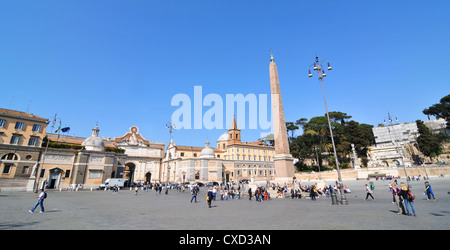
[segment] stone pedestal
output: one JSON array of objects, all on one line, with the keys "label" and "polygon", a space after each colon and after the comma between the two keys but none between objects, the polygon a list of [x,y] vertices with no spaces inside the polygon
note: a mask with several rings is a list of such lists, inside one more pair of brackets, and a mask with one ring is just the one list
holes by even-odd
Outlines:
[{"label": "stone pedestal", "polygon": [[274,158],[275,171],[276,171],[275,177],[278,179],[283,178],[290,179],[292,182],[292,177],[294,177],[295,171],[295,167],[293,164],[293,157],[289,154],[276,154]]}]

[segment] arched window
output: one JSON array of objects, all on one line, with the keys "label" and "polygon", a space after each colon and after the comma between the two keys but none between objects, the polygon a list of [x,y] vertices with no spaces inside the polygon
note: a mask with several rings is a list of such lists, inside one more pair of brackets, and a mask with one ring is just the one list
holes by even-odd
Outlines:
[{"label": "arched window", "polygon": [[10,160],[14,161],[19,160],[18,156],[14,153],[9,153],[4,155],[3,155],[1,159],[4,160]]}]

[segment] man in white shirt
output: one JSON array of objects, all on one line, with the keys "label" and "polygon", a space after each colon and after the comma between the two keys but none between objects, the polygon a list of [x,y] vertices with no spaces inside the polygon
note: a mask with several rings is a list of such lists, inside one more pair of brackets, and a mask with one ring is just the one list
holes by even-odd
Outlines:
[{"label": "man in white shirt", "polygon": [[35,209],[36,209],[39,204],[41,209],[40,213],[44,213],[44,206],[43,204],[44,200],[46,197],[47,196],[43,189],[41,189],[41,193],[37,196],[35,197],[39,199],[38,200],[37,202],[31,210],[28,211],[31,213],[33,213]]}]

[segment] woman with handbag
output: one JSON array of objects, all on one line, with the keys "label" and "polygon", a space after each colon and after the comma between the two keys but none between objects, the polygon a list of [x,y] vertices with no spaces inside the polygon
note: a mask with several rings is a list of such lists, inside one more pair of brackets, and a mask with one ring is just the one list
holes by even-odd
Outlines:
[{"label": "woman with handbag", "polygon": [[406,209],[407,215],[411,215],[409,210],[408,206],[410,206],[412,210],[414,216],[416,216],[414,206],[414,202],[412,201],[416,198],[414,196],[405,184],[405,183],[402,182],[401,185],[400,195],[402,196],[404,203]]}]

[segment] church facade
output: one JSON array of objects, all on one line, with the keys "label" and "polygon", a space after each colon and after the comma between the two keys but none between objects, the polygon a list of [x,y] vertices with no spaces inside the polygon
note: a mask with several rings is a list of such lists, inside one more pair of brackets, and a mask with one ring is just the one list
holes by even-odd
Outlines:
[{"label": "church facade", "polygon": [[233,118],[233,123],[232,128],[220,136],[216,142],[216,148],[210,147],[210,142],[206,140],[205,147],[197,147],[176,145],[172,140],[168,145],[166,155],[163,162],[163,174],[161,180],[164,182],[176,183],[189,182],[213,182],[224,183],[232,181],[238,182],[244,179],[251,180],[269,180],[275,176],[274,161],[274,147],[259,141],[251,142],[241,142],[241,131],[237,127],[235,118]]}]

